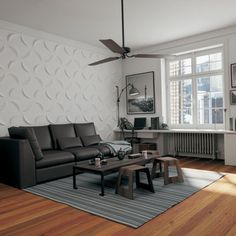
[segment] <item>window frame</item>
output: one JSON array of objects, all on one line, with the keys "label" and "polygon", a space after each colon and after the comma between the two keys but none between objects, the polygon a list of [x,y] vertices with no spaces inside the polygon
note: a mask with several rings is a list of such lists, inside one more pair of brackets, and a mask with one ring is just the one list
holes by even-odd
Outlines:
[{"label": "window frame", "polygon": [[[167,91],[166,95],[167,95],[166,99],[167,109],[167,121],[170,128],[174,128],[205,129],[225,129],[225,114],[224,110],[225,106],[225,96],[224,79],[225,75],[224,70],[224,52],[223,45],[208,49],[198,50],[194,50],[185,54],[185,53],[178,54],[175,59],[166,59],[166,76],[167,80],[166,87]],[[198,120],[197,87],[197,78],[215,76],[217,75],[221,75],[223,84],[222,88],[223,98],[223,124],[198,124]],[[192,82],[192,112],[193,116],[192,119],[192,124],[171,124],[170,98],[170,81],[179,81],[191,78]],[[214,54],[220,52],[222,55],[222,69],[218,70],[202,72],[196,72],[196,58],[200,56]],[[192,72],[191,74],[175,76],[171,77],[170,74],[170,62],[173,61],[186,59],[191,58],[192,62],[191,66],[192,68]],[[181,68],[178,69],[181,71]]]}]

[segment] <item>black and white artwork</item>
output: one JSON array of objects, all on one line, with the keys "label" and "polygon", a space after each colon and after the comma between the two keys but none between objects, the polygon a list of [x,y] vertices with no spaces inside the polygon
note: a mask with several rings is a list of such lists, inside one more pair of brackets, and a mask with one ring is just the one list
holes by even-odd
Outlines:
[{"label": "black and white artwork", "polygon": [[231,65],[231,86],[232,88],[236,88],[236,63],[232,64]]},{"label": "black and white artwork", "polygon": [[236,90],[231,90],[230,93],[230,101],[231,105],[236,105]]},{"label": "black and white artwork", "polygon": [[155,113],[155,90],[154,77],[154,73],[152,70],[151,72],[139,73],[140,74],[127,75],[126,78],[126,85],[130,84],[139,91],[139,95],[132,96],[129,94],[129,90],[127,88],[127,114],[132,114],[151,113]]}]

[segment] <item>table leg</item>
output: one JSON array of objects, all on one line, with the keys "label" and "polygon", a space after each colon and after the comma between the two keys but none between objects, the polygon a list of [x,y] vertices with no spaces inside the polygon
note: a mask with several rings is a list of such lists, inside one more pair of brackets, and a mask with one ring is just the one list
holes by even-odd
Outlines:
[{"label": "table leg", "polygon": [[74,189],[78,189],[76,185],[76,169],[77,168],[73,167],[73,187]]},{"label": "table leg", "polygon": [[98,195],[103,196],[104,196],[104,176],[101,172],[101,193]]}]

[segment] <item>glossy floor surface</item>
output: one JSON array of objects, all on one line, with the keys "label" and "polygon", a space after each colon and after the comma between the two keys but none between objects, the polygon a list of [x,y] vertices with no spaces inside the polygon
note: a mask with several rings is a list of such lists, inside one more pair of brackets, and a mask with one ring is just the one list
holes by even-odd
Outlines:
[{"label": "glossy floor surface", "polygon": [[223,172],[227,173],[224,177],[157,217],[137,229],[131,228],[73,208],[26,192],[0,183],[0,235],[54,235],[63,235],[67,236],[74,235],[84,235],[88,236],[93,235],[126,235],[162,235],[197,235],[223,235],[236,235],[236,167],[229,166],[225,166],[222,161],[200,160],[193,158],[180,158],[181,167]]}]

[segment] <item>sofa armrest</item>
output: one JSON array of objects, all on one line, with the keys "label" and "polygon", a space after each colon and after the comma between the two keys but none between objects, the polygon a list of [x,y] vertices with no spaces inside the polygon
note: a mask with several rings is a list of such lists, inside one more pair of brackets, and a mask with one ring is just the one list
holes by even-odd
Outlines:
[{"label": "sofa armrest", "polygon": [[0,178],[2,182],[18,188],[25,188],[36,184],[35,165],[35,158],[29,143],[27,139],[14,139],[6,137],[0,139]]}]

